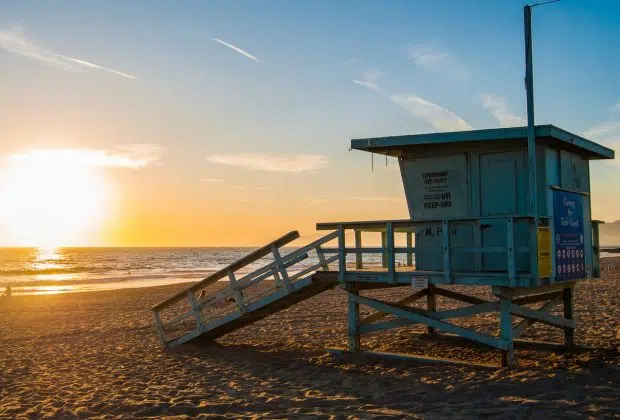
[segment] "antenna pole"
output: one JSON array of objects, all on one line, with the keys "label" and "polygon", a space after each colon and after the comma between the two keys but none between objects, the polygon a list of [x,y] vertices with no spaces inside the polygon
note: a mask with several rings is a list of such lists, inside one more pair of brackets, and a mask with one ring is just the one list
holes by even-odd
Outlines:
[{"label": "antenna pole", "polygon": [[526,5],[524,9],[525,45],[526,73],[525,80],[527,104],[527,121],[528,155],[529,191],[530,191],[529,210],[530,215],[536,217],[538,213],[537,173],[536,156],[536,138],[535,131],[534,108],[533,81],[532,48],[531,13],[532,6]]}]

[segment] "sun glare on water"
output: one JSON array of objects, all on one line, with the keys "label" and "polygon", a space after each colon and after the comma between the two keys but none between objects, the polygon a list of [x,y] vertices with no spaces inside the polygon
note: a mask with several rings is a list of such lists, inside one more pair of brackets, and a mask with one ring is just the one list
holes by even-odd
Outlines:
[{"label": "sun glare on water", "polygon": [[77,244],[86,239],[86,235],[93,229],[105,210],[106,200],[106,186],[101,175],[95,167],[85,164],[69,154],[51,150],[36,151],[14,156],[8,160],[0,178],[0,224],[5,226],[14,245],[48,247]]}]

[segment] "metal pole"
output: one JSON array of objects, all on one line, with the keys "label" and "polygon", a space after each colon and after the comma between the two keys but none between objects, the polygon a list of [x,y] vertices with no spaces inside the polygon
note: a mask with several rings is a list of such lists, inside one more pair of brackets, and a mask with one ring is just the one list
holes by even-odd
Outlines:
[{"label": "metal pole", "polygon": [[528,158],[529,190],[530,196],[529,205],[529,215],[534,217],[538,216],[537,172],[536,157],[536,142],[535,131],[534,108],[533,83],[532,46],[531,17],[531,6],[527,5],[524,8],[525,44],[526,72],[525,78],[527,101],[527,116],[528,124],[527,128],[528,146]]}]

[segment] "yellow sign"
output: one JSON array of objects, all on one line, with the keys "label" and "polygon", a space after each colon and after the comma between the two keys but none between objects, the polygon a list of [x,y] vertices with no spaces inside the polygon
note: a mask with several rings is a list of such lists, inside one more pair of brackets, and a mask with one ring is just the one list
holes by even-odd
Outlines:
[{"label": "yellow sign", "polygon": [[551,233],[549,227],[538,227],[537,233],[538,247],[538,270],[540,278],[551,277],[552,271],[551,246]]}]

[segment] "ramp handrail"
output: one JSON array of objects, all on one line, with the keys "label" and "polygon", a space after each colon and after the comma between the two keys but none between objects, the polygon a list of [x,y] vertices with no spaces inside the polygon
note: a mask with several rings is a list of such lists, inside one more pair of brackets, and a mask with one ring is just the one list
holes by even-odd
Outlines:
[{"label": "ramp handrail", "polygon": [[186,297],[189,291],[194,292],[211,284],[227,276],[229,272],[234,272],[272,253],[272,247],[279,248],[301,237],[298,231],[292,231],[254,251],[224,268],[208,276],[199,282],[152,307],[151,311],[157,311],[178,302]]},{"label": "ramp handrail", "polygon": [[[300,233],[293,231],[242,258],[168,299],[152,307],[158,334],[162,343],[176,345],[198,337],[202,332],[209,331],[212,325],[226,322],[222,310],[213,311],[225,298],[232,298],[237,307],[233,313],[228,312],[228,317],[238,317],[261,306],[261,298],[277,293],[285,296],[302,287],[295,281],[320,269],[329,270],[329,264],[336,261],[340,256],[325,257],[321,246],[337,238],[338,232],[332,232],[313,242],[283,256],[280,253],[280,247],[298,238]],[[160,316],[163,311],[186,299],[190,310],[185,310],[171,319],[165,321],[167,328],[193,317],[196,321],[196,328],[178,338],[168,341],[165,336],[164,325]],[[235,271],[269,254],[273,255],[274,261],[239,278],[235,277]],[[261,291],[248,300],[242,291],[268,278],[274,278],[275,286],[265,292]],[[308,252],[315,250],[319,261],[289,276],[287,269],[308,258]],[[228,285],[207,295],[203,293],[197,298],[194,293],[224,278],[228,278]],[[210,323],[206,323],[203,308],[209,311]]]}]

